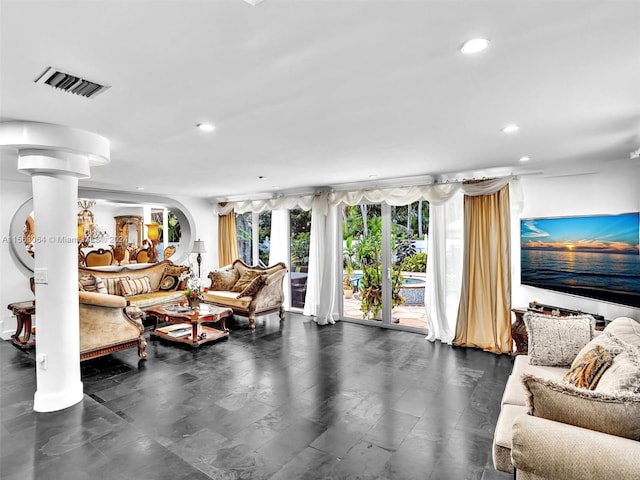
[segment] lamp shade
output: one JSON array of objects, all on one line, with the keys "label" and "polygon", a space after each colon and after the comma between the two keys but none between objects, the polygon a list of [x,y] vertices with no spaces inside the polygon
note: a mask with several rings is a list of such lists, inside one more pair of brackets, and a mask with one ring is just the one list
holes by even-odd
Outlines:
[{"label": "lamp shade", "polygon": [[204,241],[200,240],[195,240],[193,248],[192,253],[206,253],[205,244],[204,246]]},{"label": "lamp shade", "polygon": [[153,241],[158,239],[159,237],[159,225],[154,223],[149,223],[151,224],[146,224],[147,230],[147,235],[149,239]]}]

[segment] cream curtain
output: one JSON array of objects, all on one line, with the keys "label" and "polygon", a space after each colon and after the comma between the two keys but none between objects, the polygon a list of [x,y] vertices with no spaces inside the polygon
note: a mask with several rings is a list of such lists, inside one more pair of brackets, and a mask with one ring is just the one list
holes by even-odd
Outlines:
[{"label": "cream curtain", "polygon": [[239,254],[237,238],[235,213],[233,209],[230,212],[224,215],[219,215],[218,242],[218,246],[219,264],[221,267],[230,264],[234,261],[239,258]]},{"label": "cream curtain", "polygon": [[462,287],[457,319],[456,334],[453,343],[460,346],[476,347],[496,353],[511,353],[511,293],[510,216],[509,185],[505,186],[495,193],[487,195],[482,193],[483,185],[465,185],[465,192],[464,205],[464,247]]}]

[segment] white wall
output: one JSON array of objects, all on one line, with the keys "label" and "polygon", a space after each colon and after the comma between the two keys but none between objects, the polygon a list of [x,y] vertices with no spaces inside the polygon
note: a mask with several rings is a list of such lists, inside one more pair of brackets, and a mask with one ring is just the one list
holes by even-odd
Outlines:
[{"label": "white wall", "polygon": [[[11,221],[16,210],[26,201],[32,198],[32,191],[30,178],[25,176],[25,182],[8,181],[4,179],[0,181],[0,228],[2,240],[2,247],[0,253],[0,338],[7,339],[15,332],[16,325],[15,318],[6,307],[10,303],[21,301],[30,300],[34,298],[29,286],[29,278],[34,274],[22,265],[11,253],[9,242]],[[217,242],[217,217],[214,213],[213,206],[206,200],[186,197],[162,195],[178,201],[189,211],[193,218],[195,225],[194,238],[204,240],[207,253],[202,254],[201,275],[204,280],[204,285],[208,286],[207,276],[210,271],[218,267]],[[97,205],[93,208],[95,222],[108,229],[110,234],[115,234],[115,224],[113,220],[113,213],[104,213],[102,208]],[[190,254],[188,259],[181,263],[192,263],[197,272],[196,254]]]},{"label": "white wall", "polygon": [[[607,162],[602,172],[584,175],[555,177],[535,176],[526,176],[521,179],[524,202],[521,218],[608,214],[616,214],[640,211],[640,162],[635,159],[615,162]],[[613,319],[619,316],[627,316],[640,320],[640,309],[633,308],[522,285],[520,283],[520,226],[518,221],[512,227],[512,307],[526,307],[532,301],[603,315],[608,319]]]}]

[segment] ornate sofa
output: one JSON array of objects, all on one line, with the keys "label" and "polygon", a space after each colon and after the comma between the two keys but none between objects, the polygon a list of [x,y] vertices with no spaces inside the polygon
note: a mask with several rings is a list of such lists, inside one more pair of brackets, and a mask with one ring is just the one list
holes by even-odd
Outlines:
[{"label": "ornate sofa", "polygon": [[173,265],[169,260],[137,269],[135,265],[104,268],[79,268],[79,308],[81,361],[101,356],[123,349],[137,347],[140,358],[146,358],[143,321],[145,309],[152,306],[180,301],[185,299],[180,277],[189,267]]},{"label": "ornate sofa", "polygon": [[[516,472],[515,478],[522,480],[578,480],[590,478],[638,479],[640,474],[640,323],[630,318],[620,317],[611,322],[602,333],[591,331],[576,317],[546,318],[542,315],[526,314],[525,319],[529,336],[529,354],[515,357],[514,367],[505,387],[493,442],[493,459],[495,468],[507,472]],[[581,328],[583,332],[583,339],[578,339]],[[565,357],[559,362],[557,354]]]},{"label": "ornate sofa", "polygon": [[[99,286],[91,287],[89,291],[125,297],[128,305],[136,306],[143,310],[152,306],[184,300],[183,286],[180,281],[180,276],[190,268],[185,266],[174,265],[171,261],[168,260],[142,267],[132,264],[119,267],[114,266],[102,268],[79,268],[79,278],[81,284],[86,278],[88,284],[92,285],[91,278],[98,278],[104,289]],[[126,284],[125,291],[121,287]]]},{"label": "ornate sofa", "polygon": [[279,312],[280,319],[284,319],[283,300],[284,302],[283,280],[287,272],[286,265],[281,262],[266,268],[248,266],[240,260],[236,260],[231,264],[210,273],[211,284],[208,290],[203,295],[204,301],[215,305],[232,308],[234,315],[248,316],[249,322],[249,328],[254,330],[256,316],[275,312]]}]

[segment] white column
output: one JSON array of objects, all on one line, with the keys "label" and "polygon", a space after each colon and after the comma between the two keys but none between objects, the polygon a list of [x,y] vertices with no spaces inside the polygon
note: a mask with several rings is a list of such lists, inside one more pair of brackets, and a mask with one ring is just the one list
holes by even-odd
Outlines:
[{"label": "white column", "polygon": [[89,161],[87,157],[75,154],[37,150],[20,152],[18,169],[32,176],[36,243],[35,248],[35,267],[37,324],[36,363],[37,388],[34,398],[34,410],[41,412],[57,411],[80,402],[84,396],[80,373],[79,319],[77,249],[77,198],[78,176],[89,176]]},{"label": "white column", "polygon": [[36,355],[36,371],[37,387],[34,397],[34,411],[49,412],[63,409],[82,401],[83,393],[80,372],[80,359],[77,251],[77,202],[78,178],[89,177],[90,165],[101,165],[110,161],[110,142],[102,136],[81,130],[57,125],[35,122],[12,121],[0,123],[0,145],[14,148],[18,155],[18,170],[32,177],[35,229],[35,266],[34,270],[37,324]]}]

